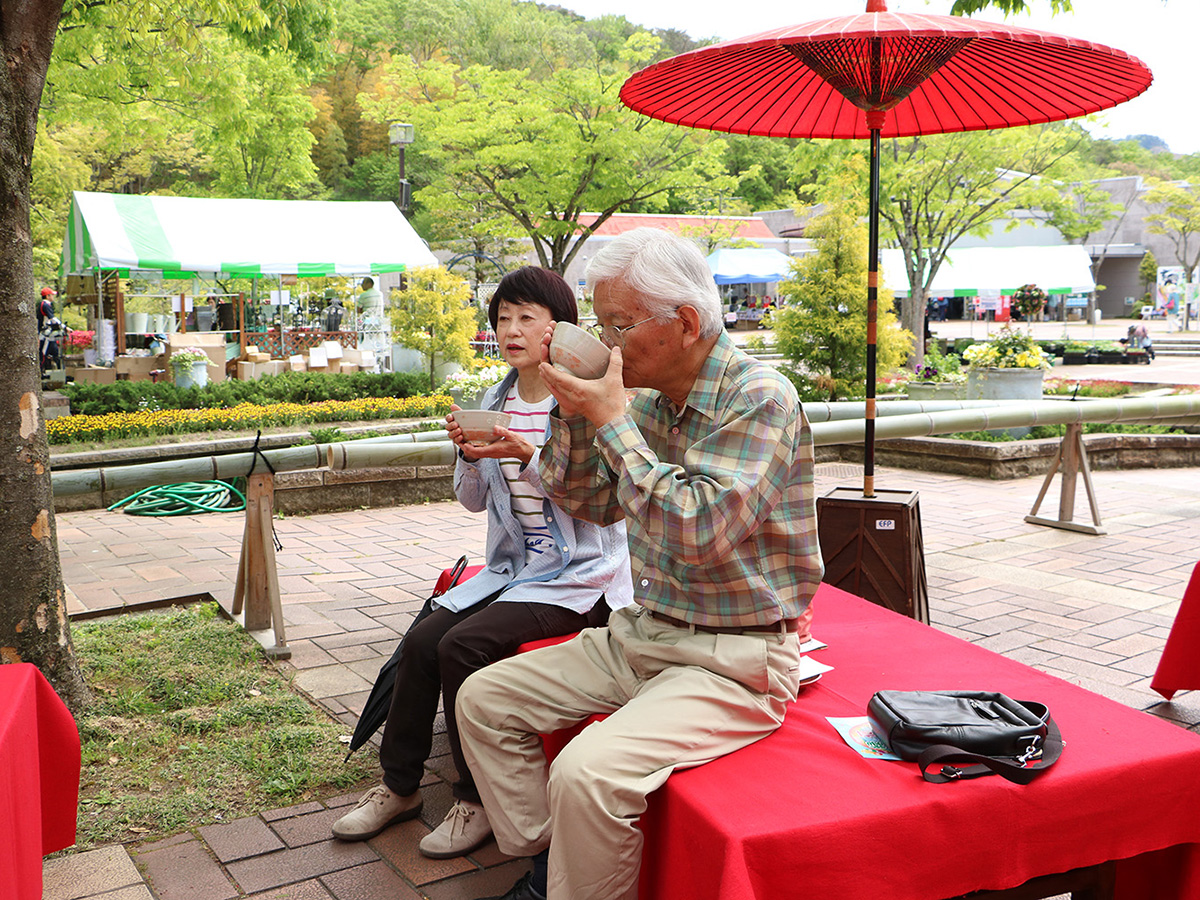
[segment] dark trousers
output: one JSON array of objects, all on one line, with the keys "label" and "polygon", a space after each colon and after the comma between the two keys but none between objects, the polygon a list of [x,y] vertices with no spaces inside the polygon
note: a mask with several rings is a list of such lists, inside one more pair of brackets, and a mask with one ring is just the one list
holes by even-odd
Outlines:
[{"label": "dark trousers", "polygon": [[548,604],[495,600],[495,594],[461,613],[427,605],[402,641],[392,700],[382,736],[380,755],[384,785],[403,797],[418,790],[432,745],[432,733],[440,693],[443,698],[448,741],[459,779],[451,789],[456,799],[479,803],[480,798],[462,752],[454,710],[456,697],[463,682],[473,672],[510,655],[524,642],[558,636],[606,624],[609,610],[603,595],[587,615]]}]

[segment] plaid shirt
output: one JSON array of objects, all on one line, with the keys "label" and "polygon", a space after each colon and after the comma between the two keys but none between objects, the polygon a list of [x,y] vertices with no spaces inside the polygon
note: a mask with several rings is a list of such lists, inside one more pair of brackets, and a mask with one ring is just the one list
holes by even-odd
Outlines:
[{"label": "plaid shirt", "polygon": [[723,332],[701,369],[681,411],[661,393],[639,390],[623,417],[596,429],[583,418],[551,418],[552,435],[538,461],[543,488],[571,515],[603,525],[625,518],[628,535],[636,603],[695,624],[715,627],[760,624],[797,616],[806,609],[823,574],[816,528],[812,434],[793,387],[778,371],[743,354]]}]

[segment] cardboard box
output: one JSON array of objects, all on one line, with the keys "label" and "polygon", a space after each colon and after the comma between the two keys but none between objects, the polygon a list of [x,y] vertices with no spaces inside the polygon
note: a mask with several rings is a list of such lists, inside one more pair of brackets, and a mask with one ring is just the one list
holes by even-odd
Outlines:
[{"label": "cardboard box", "polygon": [[288,366],[288,361],[284,360],[270,360],[264,363],[257,364],[257,367],[259,376],[264,375],[279,375],[286,371]]},{"label": "cardboard box", "polygon": [[360,350],[361,358],[359,362],[360,370],[365,371],[373,371],[376,366],[375,354],[373,350]]},{"label": "cardboard box", "polygon": [[142,381],[151,379],[151,371],[159,369],[166,369],[167,365],[165,355],[156,356],[134,357],[127,356],[117,357],[114,362],[114,367],[119,380]]},{"label": "cardboard box", "polygon": [[307,361],[303,355],[292,355],[287,362],[290,371],[308,371],[308,366]]},{"label": "cardboard box", "polygon": [[328,359],[323,348],[314,347],[309,349],[308,365],[310,370],[317,369],[324,369],[328,363]]},{"label": "cardboard box", "polygon": [[362,355],[363,351],[355,348],[342,348],[342,360],[343,364],[347,363],[351,363],[358,367],[362,362]]},{"label": "cardboard box", "polygon": [[77,367],[70,372],[77,382],[87,382],[101,384],[115,384],[117,372],[115,368],[101,367]]},{"label": "cardboard box", "polygon": [[325,341],[321,344],[327,359],[331,361],[342,358],[344,349],[339,341]]},{"label": "cardboard box", "polygon": [[252,362],[239,360],[237,364],[237,376],[238,380],[245,381],[252,380],[258,377],[258,364]]}]

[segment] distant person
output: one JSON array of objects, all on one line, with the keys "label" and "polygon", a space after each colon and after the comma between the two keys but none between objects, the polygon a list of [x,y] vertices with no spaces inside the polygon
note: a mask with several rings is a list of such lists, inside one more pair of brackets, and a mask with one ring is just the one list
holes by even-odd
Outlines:
[{"label": "distant person", "polygon": [[371,317],[378,317],[382,314],[383,298],[381,293],[375,286],[374,279],[368,276],[363,278],[361,284],[362,292],[358,295],[357,302],[360,319]]},{"label": "distant person", "polygon": [[60,368],[62,364],[59,340],[67,329],[54,312],[52,299],[56,293],[48,287],[44,287],[41,292],[41,298],[37,310],[37,332],[40,372],[44,376],[48,370]]}]

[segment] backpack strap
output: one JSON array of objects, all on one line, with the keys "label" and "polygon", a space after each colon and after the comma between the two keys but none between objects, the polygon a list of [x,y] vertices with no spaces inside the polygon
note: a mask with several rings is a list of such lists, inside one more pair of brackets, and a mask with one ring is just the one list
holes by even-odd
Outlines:
[{"label": "backpack strap", "polygon": [[[939,783],[975,778],[992,774],[998,774],[1010,781],[1020,784],[1029,784],[1040,771],[1052,765],[1061,755],[1063,744],[1059,728],[1052,718],[1046,716],[1047,734],[1035,740],[1021,757],[1013,758],[984,756],[944,744],[931,746],[922,751],[917,761],[925,781]],[[937,771],[926,771],[937,765],[942,767]]]}]

